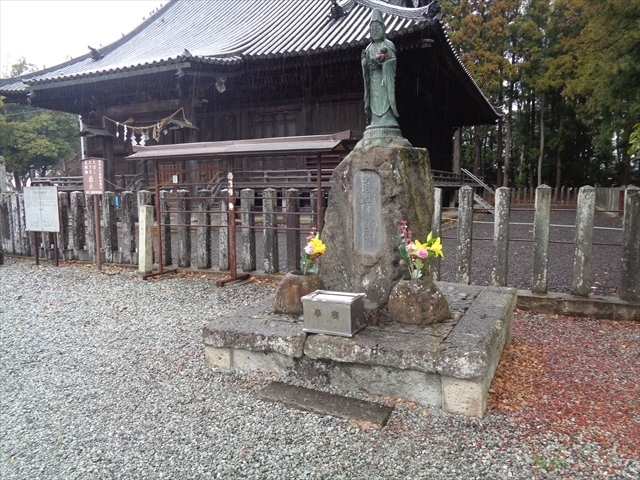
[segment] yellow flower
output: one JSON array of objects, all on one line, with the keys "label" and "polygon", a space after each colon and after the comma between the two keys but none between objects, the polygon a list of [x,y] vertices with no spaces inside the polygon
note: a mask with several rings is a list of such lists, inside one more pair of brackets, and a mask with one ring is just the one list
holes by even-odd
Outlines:
[{"label": "yellow flower", "polygon": [[430,249],[434,252],[435,256],[443,257],[443,251],[442,249],[443,247],[441,243],[441,238],[439,237],[438,236],[431,246]]},{"label": "yellow flower", "polygon": [[308,244],[312,246],[313,248],[314,254],[321,255],[325,253],[326,246],[325,245],[318,237],[311,239]]}]

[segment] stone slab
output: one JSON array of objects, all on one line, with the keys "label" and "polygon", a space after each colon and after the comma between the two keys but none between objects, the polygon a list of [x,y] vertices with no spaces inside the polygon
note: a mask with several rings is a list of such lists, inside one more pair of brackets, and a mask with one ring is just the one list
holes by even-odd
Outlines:
[{"label": "stone slab", "polygon": [[329,372],[329,384],[350,391],[365,391],[371,393],[414,401],[420,404],[440,407],[442,403],[441,386],[441,380],[439,375],[426,373],[414,370],[402,370],[394,368],[380,366],[339,363],[334,363]]},{"label": "stone slab", "polygon": [[304,353],[308,358],[331,360],[339,362],[386,366],[402,369],[409,369],[435,373],[435,356],[440,346],[454,327],[453,321],[424,328],[408,325],[387,324],[376,327],[368,327],[352,338],[339,337],[319,334],[309,336],[305,344]]},{"label": "stone slab", "polygon": [[437,371],[442,375],[462,379],[470,379],[488,376],[493,377],[492,370],[499,360],[500,354],[505,343],[510,337],[511,318],[517,299],[517,291],[511,288],[485,287],[480,293],[447,338],[443,343],[435,361]]},{"label": "stone slab", "polygon": [[301,410],[348,419],[361,423],[366,422],[380,428],[385,426],[393,410],[393,407],[387,407],[376,403],[360,400],[287,384],[280,382],[272,382],[257,394],[258,398],[264,401],[277,402]]},{"label": "stone slab", "polygon": [[273,314],[269,303],[261,302],[235,317],[219,318],[207,324],[203,329],[203,340],[205,345],[211,347],[241,349],[258,352],[276,352],[294,358],[300,358],[303,354],[303,349],[307,334],[302,331],[302,323],[298,317]]}]

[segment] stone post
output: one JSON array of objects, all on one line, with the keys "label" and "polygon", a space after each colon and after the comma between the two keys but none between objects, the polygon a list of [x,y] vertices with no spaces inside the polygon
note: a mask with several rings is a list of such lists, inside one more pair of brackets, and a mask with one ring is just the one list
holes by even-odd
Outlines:
[{"label": "stone post", "polygon": [[196,217],[197,221],[196,242],[196,250],[195,255],[196,259],[196,268],[201,269],[211,268],[211,256],[210,214],[209,210],[210,206],[210,191],[207,189],[200,189],[197,193],[198,200]]},{"label": "stone post", "polygon": [[121,194],[122,229],[123,231],[122,262],[125,263],[130,264],[134,262],[134,254],[136,249],[135,228],[134,199],[135,201],[134,193],[131,191],[126,191]]},{"label": "stone post", "polygon": [[0,156],[0,194],[3,194],[7,192],[6,173],[6,166],[4,157]]},{"label": "stone post", "polygon": [[218,244],[219,250],[219,270],[230,270],[229,251],[228,208],[227,202],[224,198],[228,196],[228,189],[224,189],[219,193],[223,198],[219,203],[219,207],[220,211],[219,216]]},{"label": "stone post", "polygon": [[12,195],[6,194],[0,194],[0,204],[2,209],[3,223],[3,235],[2,239],[3,245],[3,250],[7,253],[14,253],[13,221],[11,207],[11,199]]},{"label": "stone post", "polygon": [[69,252],[71,249],[69,238],[69,198],[67,192],[58,192],[59,223],[59,228],[60,230],[57,234],[57,242],[60,255],[63,260],[69,260]]},{"label": "stone post", "polygon": [[[271,188],[267,188],[262,192],[263,200],[263,208],[264,240],[264,273],[275,273],[279,271],[279,258],[277,222],[277,193],[275,189]],[[312,198],[311,206],[314,203]]]},{"label": "stone post", "polygon": [[622,253],[621,280],[619,296],[622,300],[633,302],[640,302],[640,188],[634,186],[630,186],[625,190],[624,201],[623,232],[622,233]]},{"label": "stone post", "polygon": [[9,205],[9,211],[11,218],[11,236],[13,240],[13,253],[17,255],[22,255],[22,244],[21,240],[23,233],[20,228],[19,209],[19,193],[16,193],[10,196]]},{"label": "stone post", "polygon": [[139,208],[139,252],[138,256],[139,272],[142,274],[147,274],[152,272],[153,268],[153,243],[154,211],[153,207],[148,205],[141,205]]},{"label": "stone post", "polygon": [[[22,255],[29,256],[33,254],[32,250],[31,252],[32,235],[26,233],[26,222],[24,200],[24,194],[20,193],[17,198],[18,204],[18,221],[20,233],[19,241]],[[50,247],[47,244],[46,247]]]},{"label": "stone post", "polygon": [[[440,237],[442,230],[442,199],[443,193],[442,189],[436,187],[434,190],[434,208],[432,224],[432,230],[434,237]],[[433,280],[440,280],[441,274],[441,257],[434,257],[430,259],[430,275]]]},{"label": "stone post", "polygon": [[115,204],[115,193],[111,191],[105,191],[103,197],[102,208],[103,224],[102,237],[103,241],[102,244],[105,255],[105,262],[116,262],[117,260],[118,245],[117,226],[117,220]]},{"label": "stone post", "polygon": [[252,189],[241,189],[241,223],[242,227],[241,234],[241,245],[242,267],[244,272],[256,271],[256,253],[255,230],[255,217],[253,212],[253,208],[255,204],[255,191]]},{"label": "stone post", "polygon": [[95,234],[95,225],[94,206],[94,202],[99,202],[99,197],[96,195],[85,195],[85,206],[86,228],[86,245],[89,256],[94,262],[98,262],[95,253],[96,243]]},{"label": "stone post", "polygon": [[537,186],[535,200],[535,209],[533,235],[534,235],[533,258],[532,292],[539,294],[546,294],[548,282],[548,253],[550,222],[550,213],[551,187],[544,185]]},{"label": "stone post", "polygon": [[300,217],[299,212],[300,198],[300,194],[299,190],[291,188],[286,190],[285,194],[286,198],[285,216],[286,220],[286,235],[287,271],[300,270],[300,264],[301,254],[300,250],[301,246],[300,239]]},{"label": "stone post", "polygon": [[138,208],[141,206],[152,205],[152,194],[150,191],[144,190],[139,190],[137,193],[137,200]]},{"label": "stone post", "polygon": [[575,246],[571,290],[571,294],[588,297],[591,265],[592,259],[592,250],[595,204],[595,188],[588,186],[584,186],[579,189],[576,212],[575,231]]},{"label": "stone post", "polygon": [[510,202],[509,188],[505,187],[500,187],[496,190],[495,203],[494,238],[493,243],[494,250],[493,254],[492,277],[492,285],[503,287],[507,285],[508,271],[509,228]]},{"label": "stone post", "polygon": [[83,256],[86,248],[85,221],[85,196],[83,192],[75,191],[70,193],[70,208],[71,212],[70,227],[70,243],[72,247],[74,259],[80,260],[84,260]]},{"label": "stone post", "polygon": [[457,283],[469,284],[471,271],[472,249],[473,208],[473,188],[469,186],[462,186],[459,191],[458,232],[458,260],[456,280]]},{"label": "stone post", "polygon": [[563,186],[561,187],[560,200],[560,204],[564,204],[565,202],[565,186]]},{"label": "stone post", "polygon": [[181,189],[177,191],[177,231],[179,247],[178,250],[178,267],[191,267],[191,241],[190,230],[191,222],[190,199],[188,198],[189,192],[185,189]]},{"label": "stone post", "polygon": [[0,225],[2,233],[0,237],[0,243],[2,244],[2,248],[3,252],[12,252],[11,234],[11,217],[9,213],[8,205],[10,201],[9,195],[0,192]]},{"label": "stone post", "polygon": [[162,225],[161,229],[162,233],[162,244],[163,262],[165,266],[173,265],[172,253],[171,230],[171,216],[169,198],[170,192],[166,190],[160,190],[160,198],[161,220]]}]

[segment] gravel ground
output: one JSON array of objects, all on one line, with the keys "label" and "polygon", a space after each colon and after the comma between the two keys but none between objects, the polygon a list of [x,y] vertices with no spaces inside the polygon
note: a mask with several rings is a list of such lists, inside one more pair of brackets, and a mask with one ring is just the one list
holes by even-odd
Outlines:
[{"label": "gravel ground", "polygon": [[[237,375],[209,369],[204,364],[201,331],[206,322],[273,294],[273,284],[255,283],[218,289],[209,277],[187,274],[143,282],[130,270],[107,268],[102,274],[90,266],[74,264],[56,268],[48,265],[36,267],[31,260],[9,259],[1,268],[0,329],[0,477],[4,479],[221,478],[415,479],[594,478],[638,478],[640,467],[636,449],[634,454],[577,431],[558,431],[507,410],[492,407],[484,419],[468,419],[396,399],[360,396],[396,406],[388,426],[381,430],[371,430],[340,419],[303,412],[255,400],[255,392],[272,379],[267,375]],[[638,327],[632,324],[625,330],[612,330],[632,346],[629,378],[638,378]],[[632,419],[638,420],[638,404],[631,406]],[[515,320],[529,325],[532,320],[524,316]],[[607,401],[599,395],[594,402]]]}]

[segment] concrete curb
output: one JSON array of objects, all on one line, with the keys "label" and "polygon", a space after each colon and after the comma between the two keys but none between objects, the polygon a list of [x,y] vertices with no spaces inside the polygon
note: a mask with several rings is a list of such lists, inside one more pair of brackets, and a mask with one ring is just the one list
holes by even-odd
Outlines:
[{"label": "concrete curb", "polygon": [[536,294],[526,290],[517,290],[518,295],[516,308],[538,314],[551,314],[594,318],[599,319],[622,320],[640,322],[640,304],[627,302],[614,297],[581,297],[568,294],[558,293]]}]

